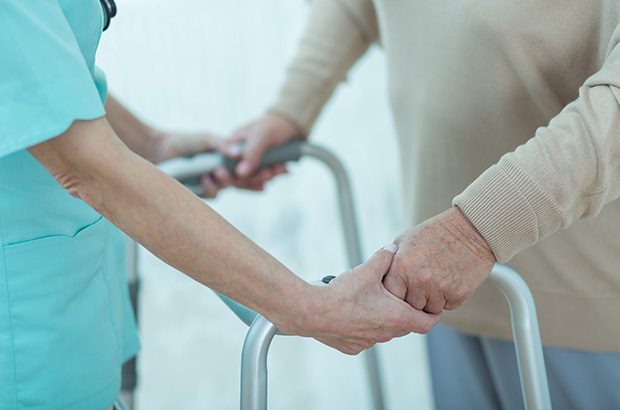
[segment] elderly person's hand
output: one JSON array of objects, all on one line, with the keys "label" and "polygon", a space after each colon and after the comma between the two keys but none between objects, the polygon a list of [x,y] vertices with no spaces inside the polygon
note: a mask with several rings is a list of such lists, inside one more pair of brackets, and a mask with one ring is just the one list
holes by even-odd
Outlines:
[{"label": "elderly person's hand", "polygon": [[454,309],[462,305],[477,288],[486,280],[496,260],[493,253],[484,239],[457,208],[453,207],[404,233],[396,241],[399,247],[393,263],[384,280],[385,287],[396,296],[403,299],[417,309],[432,313],[439,313],[444,309]]},{"label": "elderly person's hand", "polygon": [[310,291],[311,296],[300,298],[298,302],[311,301],[310,305],[303,308],[304,314],[289,312],[286,317],[270,317],[283,332],[313,337],[322,342],[347,354],[355,354],[376,344],[386,342],[393,338],[406,335],[411,332],[426,333],[439,321],[439,315],[429,314],[415,309],[386,290],[381,281],[393,261],[396,245],[390,245],[376,253],[366,262],[334,279],[326,286],[317,287],[313,286]]},{"label": "elderly person's hand", "polygon": [[235,170],[231,172],[224,168],[217,169],[210,175],[205,177],[204,184],[208,184],[211,188],[211,192],[216,193],[218,189],[230,186],[256,191],[262,191],[266,182],[277,176],[287,172],[283,165],[276,165],[265,167],[260,167],[260,163],[265,151],[271,147],[283,144],[299,136],[301,132],[294,124],[282,116],[274,113],[267,113],[258,119],[236,130],[220,150],[223,154],[230,158],[240,160]]}]

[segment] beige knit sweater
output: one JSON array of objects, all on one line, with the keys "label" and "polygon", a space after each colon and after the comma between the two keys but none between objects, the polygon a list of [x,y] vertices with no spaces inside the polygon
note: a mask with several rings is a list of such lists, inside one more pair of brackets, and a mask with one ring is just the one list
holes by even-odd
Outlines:
[{"label": "beige knit sweater", "polygon": [[[400,143],[405,208],[410,223],[417,223],[444,210],[454,203],[460,207],[486,239],[500,262],[508,262],[522,274],[535,294],[544,341],[547,345],[620,352],[620,201],[614,201],[620,193],[620,2],[616,0],[519,0],[398,1],[394,0],[315,0],[299,50],[272,110],[281,113],[308,132],[324,104],[350,68],[380,37],[388,64],[390,98]],[[444,315],[445,323],[474,334],[511,338],[508,312],[500,292],[485,284],[462,308]]]}]

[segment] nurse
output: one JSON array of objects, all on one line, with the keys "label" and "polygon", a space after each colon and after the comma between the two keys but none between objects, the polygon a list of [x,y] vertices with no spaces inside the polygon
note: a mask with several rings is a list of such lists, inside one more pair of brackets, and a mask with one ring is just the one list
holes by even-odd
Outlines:
[{"label": "nurse", "polygon": [[104,78],[95,68],[95,55],[104,21],[99,0],[9,0],[0,2],[0,270],[0,409],[107,409],[119,393],[121,363],[135,353],[138,347],[122,272],[116,267],[113,223],[165,261],[200,282],[260,312],[286,332],[313,337],[346,353],[355,353],[378,342],[414,331],[425,332],[435,323],[438,317],[417,311],[387,292],[380,283],[392,260],[394,244],[376,253],[368,262],[336,279],[330,286],[316,287],[306,283],[245,237],[193,194],[127,147],[105,117],[104,102],[106,98]]}]

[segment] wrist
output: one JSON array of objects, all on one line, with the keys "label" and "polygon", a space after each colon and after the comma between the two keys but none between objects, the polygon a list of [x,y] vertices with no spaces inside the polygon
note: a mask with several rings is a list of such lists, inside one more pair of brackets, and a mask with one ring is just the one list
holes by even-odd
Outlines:
[{"label": "wrist", "polygon": [[306,336],[312,333],[312,328],[316,321],[315,318],[322,316],[321,310],[325,304],[325,296],[321,286],[313,285],[300,279],[301,283],[293,290],[289,289],[283,293],[285,298],[279,309],[280,311],[266,317],[271,321],[284,333]]},{"label": "wrist", "polygon": [[174,158],[180,155],[174,148],[172,141],[169,134],[158,130],[150,129],[145,140],[145,159],[146,159],[153,163],[157,163]]},{"label": "wrist", "polygon": [[293,117],[283,112],[274,109],[270,109],[265,113],[265,117],[267,120],[279,125],[279,129],[283,130],[283,134],[301,138],[305,140],[308,138],[309,130],[305,128]]},{"label": "wrist", "polygon": [[457,206],[454,206],[445,212],[449,215],[448,220],[454,230],[459,233],[459,238],[464,241],[473,251],[481,257],[494,263],[496,262],[495,256],[489,244],[467,217]]}]

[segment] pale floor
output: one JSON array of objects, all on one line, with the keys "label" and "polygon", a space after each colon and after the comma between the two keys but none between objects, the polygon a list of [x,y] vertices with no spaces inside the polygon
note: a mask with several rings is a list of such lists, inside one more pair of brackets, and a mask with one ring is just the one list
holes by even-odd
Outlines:
[{"label": "pale floor", "polygon": [[[98,63],[107,73],[111,90],[150,123],[168,129],[195,130],[209,129],[224,135],[262,112],[276,91],[303,24],[308,4],[301,0],[125,0],[120,3],[119,16],[105,34]],[[138,409],[233,409],[238,407],[240,355],[245,329],[211,291],[176,272],[143,251],[140,266],[142,271],[140,385],[137,394]],[[353,179],[365,255],[386,244],[403,229],[399,201],[398,155],[385,92],[386,82],[381,51],[375,48],[355,69],[349,82],[338,91],[313,133],[313,141],[333,150],[344,162]],[[228,190],[210,204],[241,230],[307,280],[314,280],[326,274],[341,272],[346,266],[332,182],[324,169],[309,159],[291,167],[291,174],[273,183],[263,195]],[[361,359],[344,356],[311,340],[287,337],[275,340],[270,356],[270,408],[275,410],[370,409]],[[380,347],[390,409],[429,409],[432,405],[423,338],[413,335]]]}]

